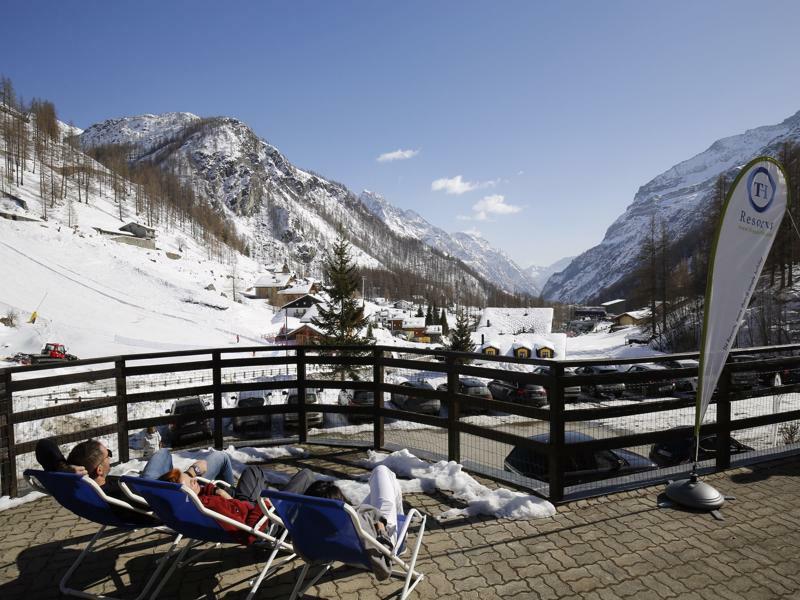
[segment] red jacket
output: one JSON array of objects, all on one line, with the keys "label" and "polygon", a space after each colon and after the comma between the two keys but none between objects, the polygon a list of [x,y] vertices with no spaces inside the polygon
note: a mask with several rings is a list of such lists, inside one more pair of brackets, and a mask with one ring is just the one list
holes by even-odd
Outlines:
[{"label": "red jacket", "polygon": [[[258,506],[246,501],[224,498],[215,494],[216,487],[211,482],[202,488],[198,496],[201,502],[205,507],[229,518],[245,524],[253,528],[264,515]],[[234,538],[241,544],[248,545],[255,541],[256,537],[247,533],[224,521],[218,521],[221,527],[227,531],[232,533]],[[268,528],[269,522],[264,523],[262,530]]]}]

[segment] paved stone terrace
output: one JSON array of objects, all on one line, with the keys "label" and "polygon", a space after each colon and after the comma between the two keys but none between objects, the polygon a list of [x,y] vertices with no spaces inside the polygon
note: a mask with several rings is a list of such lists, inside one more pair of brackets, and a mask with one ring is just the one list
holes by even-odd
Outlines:
[{"label": "paved stone terrace", "polygon": [[[615,598],[746,599],[800,598],[800,461],[788,460],[711,476],[705,479],[724,493],[738,497],[723,508],[725,521],[717,521],[708,514],[656,508],[656,498],[663,488],[651,488],[563,505],[552,520],[518,521],[478,518],[440,523],[430,517],[418,567],[427,575],[412,597],[442,600],[469,598],[611,599]],[[98,526],[74,517],[48,497],[0,513],[0,598],[6,600],[58,597],[58,581]],[[162,593],[161,598],[244,598],[258,560],[267,556],[252,548],[230,547],[211,551],[202,562],[175,573]],[[92,591],[133,597],[152,566],[153,555],[166,547],[139,535],[125,543],[112,547],[87,560],[83,584]],[[398,581],[376,583],[371,576],[341,567],[325,577],[306,597],[367,599],[397,597]],[[357,464],[363,453],[350,450],[311,448],[315,456],[271,466],[291,472],[303,465],[341,478],[361,471]],[[286,598],[300,567],[294,562],[262,585],[258,598]],[[433,516],[459,504],[445,494],[407,496],[408,503]]]}]

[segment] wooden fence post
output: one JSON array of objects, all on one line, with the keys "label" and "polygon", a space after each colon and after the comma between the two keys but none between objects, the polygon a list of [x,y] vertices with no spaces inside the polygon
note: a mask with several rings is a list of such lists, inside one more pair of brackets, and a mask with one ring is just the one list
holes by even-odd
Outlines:
[{"label": "wooden fence post", "polygon": [[295,352],[297,360],[297,382],[298,420],[298,438],[299,443],[303,444],[307,442],[307,424],[306,391],[307,386],[306,375],[306,357],[305,348],[297,348]]},{"label": "wooden fence post", "polygon": [[456,359],[449,354],[446,358],[447,372],[447,384],[446,403],[448,407],[448,460],[460,463],[460,432],[458,427],[459,421],[460,405],[456,395],[458,390],[459,380]]},{"label": "wooden fence post", "polygon": [[0,376],[0,481],[2,485],[2,495],[7,495],[13,498],[17,496],[18,491],[17,487],[16,466],[15,441],[13,419],[13,410],[11,386],[11,373],[5,370]]},{"label": "wooden fence post", "polygon": [[375,411],[373,427],[373,448],[377,450],[383,448],[385,440],[384,433],[384,418],[381,411],[384,407],[384,394],[381,387],[384,382],[384,367],[382,363],[383,356],[383,351],[379,349],[373,349],[373,377],[374,391],[373,395]]},{"label": "wooden fence post", "polygon": [[218,350],[212,352],[212,378],[214,439],[214,447],[218,450],[223,450],[223,440],[222,417],[221,413],[222,407],[221,376],[221,352]]},{"label": "wooden fence post", "polygon": [[564,366],[558,363],[551,366],[552,381],[549,387],[550,424],[548,458],[548,469],[549,499],[553,502],[563,501],[564,491],[563,472],[565,443],[565,423],[563,391]]},{"label": "wooden fence post", "polygon": [[[718,397],[716,401],[716,421],[718,426],[716,456],[716,470],[724,470],[730,467],[731,412],[731,401],[730,397],[731,385],[731,365],[726,365],[719,380]],[[694,457],[694,447],[692,451]]]},{"label": "wooden fence post", "polygon": [[115,362],[116,407],[117,415],[119,460],[124,463],[130,461],[129,452],[129,437],[128,424],[127,401],[127,387],[124,358],[117,358]]}]

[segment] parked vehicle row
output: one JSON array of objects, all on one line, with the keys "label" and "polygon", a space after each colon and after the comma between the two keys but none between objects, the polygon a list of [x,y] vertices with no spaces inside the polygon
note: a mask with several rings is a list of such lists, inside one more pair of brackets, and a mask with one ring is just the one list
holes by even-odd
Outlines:
[{"label": "parked vehicle row", "polygon": [[[695,443],[693,428],[689,427],[674,428],[675,437],[667,441],[654,444],[651,448],[648,457],[623,449],[589,451],[568,455],[564,467],[564,484],[568,486],[586,483],[614,477],[619,477],[682,464],[688,464],[694,461]],[[549,481],[549,469],[547,454],[528,447],[517,446],[505,457],[504,470],[545,482]],[[715,434],[700,436],[699,461],[709,460],[716,458],[717,446],[717,438]],[[593,437],[581,432],[569,431],[564,433],[567,444],[592,441]],[[731,438],[730,443],[730,455],[753,451],[753,448]],[[549,434],[541,434],[528,438],[543,443],[549,443]]]}]

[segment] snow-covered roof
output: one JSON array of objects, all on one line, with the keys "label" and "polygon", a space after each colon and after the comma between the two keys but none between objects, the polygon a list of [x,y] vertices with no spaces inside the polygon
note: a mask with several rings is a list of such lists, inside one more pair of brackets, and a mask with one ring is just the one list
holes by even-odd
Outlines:
[{"label": "snow-covered roof", "polygon": [[618,316],[621,317],[627,315],[636,320],[640,320],[648,318],[651,314],[650,308],[646,309],[642,309],[634,311],[628,311]]},{"label": "snow-covered roof", "polygon": [[282,288],[288,285],[292,277],[292,273],[266,273],[257,279],[253,287],[259,288],[273,288],[277,287]]},{"label": "snow-covered roof", "polygon": [[295,284],[290,287],[283,289],[278,292],[278,295],[289,295],[310,294],[311,290],[313,286],[313,282],[295,282]]},{"label": "snow-covered roof", "polygon": [[484,333],[487,339],[489,331],[481,331],[488,330],[493,334],[515,334],[524,332],[545,335],[550,333],[552,329],[553,308],[509,308],[487,307],[482,312],[477,331]]},{"label": "snow-covered roof", "polygon": [[422,328],[426,327],[424,317],[412,317],[403,319],[403,328],[415,329]]},{"label": "snow-covered roof", "polygon": [[324,332],[318,327],[311,323],[303,322],[300,326],[288,332],[288,335],[292,335],[304,329],[308,329],[313,331],[321,335],[324,335]]},{"label": "snow-covered roof", "polygon": [[625,299],[618,299],[614,300],[602,303],[601,306],[606,307],[622,302],[625,302]]}]

